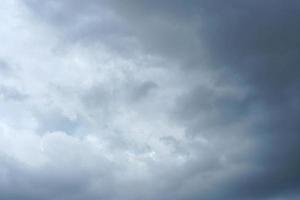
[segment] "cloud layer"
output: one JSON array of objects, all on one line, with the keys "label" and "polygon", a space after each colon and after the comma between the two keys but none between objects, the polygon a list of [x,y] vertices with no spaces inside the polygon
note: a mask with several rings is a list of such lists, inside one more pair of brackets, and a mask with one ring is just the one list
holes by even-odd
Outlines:
[{"label": "cloud layer", "polygon": [[125,199],[166,200],[172,199],[185,200],[297,200],[300,196],[300,160],[298,154],[300,150],[299,121],[299,77],[300,29],[299,2],[274,0],[261,1],[179,0],[150,1],[140,0],[123,1],[111,0],[88,0],[84,2],[76,0],[52,0],[42,2],[37,0],[3,0],[0,7],[0,39],[0,199],[9,200],[94,200],[98,199],[113,200]]}]

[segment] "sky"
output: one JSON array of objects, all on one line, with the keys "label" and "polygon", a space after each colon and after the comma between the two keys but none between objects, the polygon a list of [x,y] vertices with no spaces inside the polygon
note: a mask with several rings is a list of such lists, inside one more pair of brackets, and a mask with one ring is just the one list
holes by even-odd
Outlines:
[{"label": "sky", "polygon": [[111,0],[2,0],[0,6],[0,200],[9,200],[295,200],[300,199],[300,92],[300,1],[274,0]]}]

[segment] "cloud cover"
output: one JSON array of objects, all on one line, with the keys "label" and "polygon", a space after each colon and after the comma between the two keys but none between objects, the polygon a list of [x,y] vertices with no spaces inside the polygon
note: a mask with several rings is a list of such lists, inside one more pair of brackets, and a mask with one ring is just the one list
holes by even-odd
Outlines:
[{"label": "cloud cover", "polygon": [[299,62],[300,6],[298,1],[269,0],[265,1],[175,0],[154,1],[136,0],[125,1],[109,0],[52,0],[42,2],[37,0],[4,0],[1,4],[0,20],[3,25],[0,29],[1,46],[0,51],[0,195],[0,199],[57,200],[67,199],[110,200],[127,199],[166,200],[173,199],[184,200],[204,199],[211,200],[294,200],[299,198],[300,174],[299,143]]}]

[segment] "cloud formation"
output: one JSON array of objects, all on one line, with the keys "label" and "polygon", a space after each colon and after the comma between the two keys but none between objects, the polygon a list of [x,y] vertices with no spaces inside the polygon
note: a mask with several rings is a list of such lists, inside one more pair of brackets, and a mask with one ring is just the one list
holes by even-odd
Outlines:
[{"label": "cloud formation", "polygon": [[299,2],[274,0],[261,1],[179,0],[152,1],[138,0],[125,1],[89,0],[84,2],[76,0],[54,0],[42,2],[37,0],[4,0],[0,7],[0,22],[4,25],[0,29],[1,46],[0,57],[0,199],[51,200],[93,200],[100,199],[113,200],[124,199],[167,200],[171,199],[186,200],[203,199],[212,200],[297,200],[300,196],[300,160],[298,154],[300,147],[299,124],[299,56],[300,31]]}]

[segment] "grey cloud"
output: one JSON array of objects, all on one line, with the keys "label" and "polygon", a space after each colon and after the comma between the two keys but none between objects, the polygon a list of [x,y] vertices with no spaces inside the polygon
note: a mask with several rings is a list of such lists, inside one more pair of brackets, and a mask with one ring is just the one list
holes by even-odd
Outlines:
[{"label": "grey cloud", "polygon": [[[17,161],[11,158],[1,156],[1,174],[3,178],[1,180],[1,198],[6,199],[26,199],[30,200],[37,199],[47,200],[54,199],[83,199],[81,198],[94,199],[99,198],[99,196],[109,198],[106,192],[100,190],[98,191],[100,195],[94,196],[96,194],[90,194],[88,186],[94,182],[97,176],[100,176],[98,183],[103,185],[102,189],[105,190],[105,186],[109,185],[108,179],[113,179],[109,173],[105,172],[105,166],[102,162],[102,169],[98,168],[99,169],[97,174],[92,174],[81,166],[73,166],[72,169],[67,165],[63,166],[62,163],[56,163],[53,165],[46,165],[41,168],[33,168]],[[106,183],[101,183],[101,177],[106,179]],[[100,184],[98,188],[102,188]],[[110,176],[110,178],[106,177]]]},{"label": "grey cloud", "polygon": [[[174,103],[173,109],[164,115],[169,119],[165,121],[174,123],[185,131],[183,140],[173,137],[171,130],[166,137],[159,136],[159,143],[173,149],[171,158],[166,156],[160,161],[143,158],[147,178],[143,177],[139,180],[130,177],[114,184],[106,184],[103,194],[87,189],[88,181],[96,175],[77,175],[82,171],[60,169],[54,172],[54,176],[48,176],[39,171],[29,174],[19,169],[12,173],[26,181],[32,177],[40,180],[47,191],[41,194],[23,192],[24,183],[18,179],[15,195],[10,188],[4,188],[2,197],[8,199],[42,199],[44,194],[45,199],[60,199],[64,198],[93,199],[101,197],[107,199],[196,199],[219,200],[223,199],[260,200],[293,200],[299,198],[300,177],[299,142],[299,71],[299,36],[300,31],[299,2],[274,0],[262,1],[221,1],[217,0],[185,1],[178,0],[172,1],[102,1],[88,0],[83,3],[79,1],[50,1],[43,3],[33,0],[24,0],[33,15],[63,35],[64,40],[76,41],[87,46],[100,43],[114,50],[115,56],[126,56],[133,60],[136,51],[144,55],[151,55],[163,58],[170,65],[158,67],[165,68],[171,74],[179,66],[178,84],[183,88],[183,92],[176,95],[175,100],[170,98],[170,104]],[[121,130],[110,121],[116,118],[119,107],[126,108],[130,111],[144,113],[146,109],[136,109],[135,105],[151,99],[151,94],[158,90],[163,91],[163,86],[151,80],[139,81],[135,82],[129,78],[129,83],[116,88],[109,85],[93,87],[79,97],[86,113],[91,114],[94,121],[104,124],[112,132],[106,133],[112,150],[117,148],[121,156],[125,152],[140,156],[151,153],[152,149],[143,144],[138,145],[126,137],[127,130]],[[45,129],[54,130],[74,131],[76,125],[58,114],[46,118]],[[204,70],[214,74],[209,86],[203,85],[200,79]],[[21,164],[13,163],[7,169],[12,170]],[[59,182],[60,175],[66,178],[66,182]],[[111,175],[103,178],[103,182],[111,179]],[[119,164],[121,171],[126,166]],[[127,175],[121,173],[118,178]],[[234,91],[226,91],[227,87]],[[40,172],[41,177],[35,178]],[[109,175],[113,170],[107,170]]]},{"label": "grey cloud", "polygon": [[142,83],[139,85],[138,85],[134,88],[132,93],[131,96],[133,100],[140,100],[147,97],[147,94],[148,96],[150,92],[158,87],[154,82],[150,81],[145,81],[147,82]]},{"label": "grey cloud", "polygon": [[39,124],[38,131],[39,132],[43,134],[49,132],[61,131],[70,134],[75,134],[78,129],[80,129],[80,126],[82,126],[84,122],[77,119],[70,119],[66,116],[65,116],[59,111],[54,111],[45,113],[35,112],[34,116],[39,120]]},{"label": "grey cloud", "polygon": [[[197,68],[204,65],[221,74],[216,81],[224,85],[238,85],[241,89],[247,90],[246,97],[240,98],[231,95],[227,96],[215,94],[207,89],[202,87],[190,88],[191,92],[181,97],[176,107],[181,122],[190,130],[195,133],[214,128],[220,137],[227,137],[226,133],[232,135],[248,133],[245,138],[250,137],[258,144],[258,148],[252,150],[251,163],[259,168],[259,174],[252,170],[248,171],[250,177],[246,183],[242,179],[246,174],[235,177],[232,184],[240,187],[229,189],[232,194],[231,198],[266,198],[277,194],[279,189],[295,191],[299,188],[299,175],[298,171],[299,161],[297,155],[299,143],[298,107],[299,101],[297,89],[299,85],[298,55],[299,51],[299,2],[267,1],[262,2],[254,1],[248,2],[232,1],[228,2],[212,1],[183,2],[179,1],[164,3],[157,9],[158,2],[142,2],[122,3],[119,9],[125,8],[125,15],[139,27],[145,22],[154,21],[167,22],[165,27],[179,25],[190,31],[187,35],[179,31],[170,33],[171,43],[167,40],[160,41],[164,36],[168,36],[169,31],[165,33],[159,28],[146,29],[148,33],[141,36],[141,40],[147,44],[147,40],[152,41],[153,37],[158,44],[152,43],[156,48],[149,48],[155,53],[162,55],[164,47],[172,47],[172,51],[168,49],[166,55],[174,59],[179,58],[189,65],[183,65],[183,70],[191,70],[191,73],[197,73],[202,70],[188,69],[190,62]],[[226,129],[234,123],[241,124],[246,118],[252,126],[242,132],[227,133]],[[183,51],[179,41],[185,41],[190,52]],[[191,41],[198,45],[195,51],[194,45],[189,45]],[[137,20],[132,18],[136,16],[142,16]],[[184,55],[179,57],[179,52]],[[257,120],[253,115],[257,115]],[[223,191],[225,195],[228,191]],[[172,38],[173,33],[176,37]]]},{"label": "grey cloud", "polygon": [[7,72],[8,74],[11,69],[9,65],[5,62],[1,60],[0,63],[0,67],[1,75],[4,75],[2,74],[7,75]]},{"label": "grey cloud", "polygon": [[0,86],[0,96],[1,96],[6,100],[10,100],[21,101],[25,100],[28,96],[25,94],[24,94],[16,89],[11,87],[4,86]]},{"label": "grey cloud", "polygon": [[91,45],[105,45],[109,50],[118,53],[116,54],[127,56],[134,52],[137,47],[135,41],[127,24],[120,18],[116,14],[113,10],[109,8],[109,3],[106,1],[88,0],[83,3],[80,1],[50,1],[42,4],[38,1],[32,0],[24,0],[25,4],[32,10],[33,16],[38,18],[38,20],[45,21],[51,26],[57,28],[63,33],[63,37],[65,44],[76,44],[78,43],[84,45],[88,44]]}]

